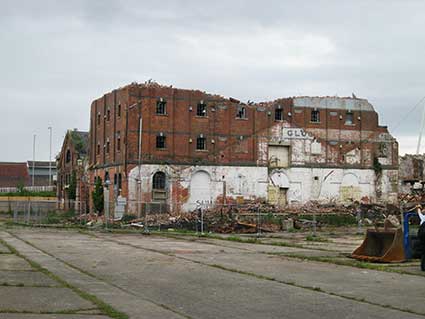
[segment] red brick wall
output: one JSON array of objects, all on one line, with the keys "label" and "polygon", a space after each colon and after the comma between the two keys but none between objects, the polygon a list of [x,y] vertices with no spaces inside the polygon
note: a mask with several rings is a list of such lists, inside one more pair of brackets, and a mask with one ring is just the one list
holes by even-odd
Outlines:
[{"label": "red brick wall", "polygon": [[[361,148],[362,161],[358,168],[371,168],[375,151],[374,140],[379,134],[388,132],[386,128],[378,126],[378,116],[376,112],[368,111],[353,111],[353,125],[345,125],[346,112],[342,110],[332,109],[320,109],[320,123],[311,123],[311,108],[294,107],[292,98],[281,99],[271,102],[243,106],[247,109],[247,119],[236,119],[236,113],[240,103],[236,101],[194,90],[177,89],[155,85],[141,85],[133,84],[106,94],[92,103],[91,109],[90,162],[92,170],[104,179],[106,169],[112,179],[115,173],[122,173],[122,195],[127,196],[127,172],[139,162],[139,120],[141,115],[143,120],[141,162],[146,163],[236,165],[257,165],[258,141],[261,136],[269,137],[271,127],[277,124],[274,115],[275,106],[280,105],[283,109],[284,121],[290,126],[303,128],[313,133],[326,152],[326,165],[344,165],[344,154],[356,148]],[[196,150],[196,139],[201,134],[207,138],[207,151]],[[197,104],[202,100],[207,104],[207,117],[196,116]],[[161,98],[166,101],[166,115],[156,115],[156,103]],[[166,149],[156,149],[156,137],[161,131],[166,137]],[[117,147],[117,137],[119,131],[121,140],[121,151]],[[392,164],[398,166],[398,158],[393,154]],[[331,130],[337,130],[337,136],[329,137]],[[109,153],[106,152],[106,145],[109,138]],[[121,105],[121,116],[118,115],[118,105]],[[100,124],[96,121],[100,113]],[[97,154],[97,144],[101,151]]]}]

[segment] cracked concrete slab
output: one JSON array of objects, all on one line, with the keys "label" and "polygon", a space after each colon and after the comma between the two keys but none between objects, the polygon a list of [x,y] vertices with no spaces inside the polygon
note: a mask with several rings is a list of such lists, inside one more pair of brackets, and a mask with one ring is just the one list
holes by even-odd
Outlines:
[{"label": "cracked concrete slab", "polygon": [[106,316],[100,315],[87,315],[65,314],[34,314],[12,313],[0,313],[0,319],[109,319],[111,318]]},{"label": "cracked concrete slab", "polygon": [[0,243],[0,254],[4,254],[11,253],[11,252],[8,247],[7,247],[4,245]]},{"label": "cracked concrete slab", "polygon": [[[218,246],[214,247],[209,244],[174,241],[168,238],[162,241],[152,240],[152,237],[145,237],[105,234],[97,238],[81,234],[68,236],[66,232],[26,232],[16,232],[21,237],[59,259],[51,260],[43,254],[37,254],[17,239],[8,239],[9,243],[16,247],[19,251],[23,250],[49,269],[58,269],[62,261],[96,275],[96,280],[85,277],[92,292],[106,298],[105,288],[111,285],[119,287],[139,300],[147,300],[192,318],[242,318],[246,319],[263,317],[272,318],[391,318],[422,318],[422,316],[335,296],[311,289],[306,289],[261,278],[261,272],[257,269],[254,275],[247,275],[201,264],[195,260],[188,260],[187,256],[208,259],[212,265],[218,266],[223,262],[220,257],[224,256],[237,265],[244,264],[267,265],[269,257],[279,259],[272,256],[256,252],[257,247],[262,250],[264,245],[250,245],[248,249]],[[297,269],[287,269],[284,263],[271,263],[276,272],[297,272]],[[307,277],[319,278],[321,269],[313,262],[313,269]],[[72,281],[74,274],[68,270],[57,272],[63,279]],[[141,318],[147,309],[132,313],[132,318]],[[116,305],[129,300],[115,296]],[[173,248],[177,256],[169,256]],[[159,251],[155,252],[155,243],[158,243]],[[345,269],[345,275],[349,276],[350,272]]]},{"label": "cracked concrete slab", "polygon": [[47,312],[53,312],[74,310],[83,309],[90,309],[95,307],[95,305],[79,296],[74,292],[67,288],[49,288],[39,287],[35,288],[31,287],[10,287],[2,286],[0,289],[0,311],[10,311]]},{"label": "cracked concrete slab", "polygon": [[30,264],[24,259],[20,257],[13,254],[0,254],[0,270],[9,270],[13,271],[26,270],[33,270]]},{"label": "cracked concrete slab", "polygon": [[55,281],[46,275],[40,272],[30,271],[0,271],[0,285],[13,285],[36,286],[59,286],[59,283]]}]

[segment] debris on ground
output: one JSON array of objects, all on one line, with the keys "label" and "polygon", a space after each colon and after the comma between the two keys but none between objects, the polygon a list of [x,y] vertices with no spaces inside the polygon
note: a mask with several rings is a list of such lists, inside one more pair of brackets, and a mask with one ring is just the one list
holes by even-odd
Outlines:
[{"label": "debris on ground", "polygon": [[[203,222],[203,231],[222,233],[244,233],[273,232],[297,230],[305,230],[327,226],[345,226],[361,224],[365,226],[384,226],[384,220],[387,227],[400,227],[400,208],[394,205],[386,204],[372,204],[368,202],[360,202],[354,201],[348,204],[343,205],[333,202],[324,204],[316,201],[311,201],[304,205],[288,208],[283,208],[259,201],[255,201],[248,204],[237,204],[219,205],[202,209],[202,213],[198,208],[192,212],[181,213],[139,215],[131,214],[126,214],[119,220],[109,219],[107,224],[113,227],[121,227],[139,229],[144,227],[162,229],[182,229],[196,231],[201,231],[201,218]],[[90,214],[82,214],[74,217],[75,222],[93,227],[106,223],[104,215]],[[412,195],[404,198],[406,200],[419,200]]]}]

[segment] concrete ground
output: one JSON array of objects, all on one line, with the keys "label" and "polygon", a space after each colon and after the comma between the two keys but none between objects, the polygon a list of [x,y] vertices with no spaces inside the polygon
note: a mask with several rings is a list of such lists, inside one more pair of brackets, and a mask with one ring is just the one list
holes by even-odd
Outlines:
[{"label": "concrete ground", "polygon": [[345,256],[362,242],[361,236],[327,234],[324,241],[306,241],[306,234],[284,234],[263,239],[261,245],[211,238],[198,238],[193,236],[124,234],[37,229],[7,228],[0,231],[0,294],[0,318],[46,319],[57,318],[82,319],[125,318],[125,313],[131,318],[366,318],[425,318],[425,279],[416,262],[386,266],[364,265],[360,268]]}]

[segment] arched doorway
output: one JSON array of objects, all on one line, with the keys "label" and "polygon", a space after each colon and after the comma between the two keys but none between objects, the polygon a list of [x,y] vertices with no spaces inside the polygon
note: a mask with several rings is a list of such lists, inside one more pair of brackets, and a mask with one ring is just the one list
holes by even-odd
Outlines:
[{"label": "arched doorway", "polygon": [[341,201],[345,202],[356,201],[360,201],[361,197],[361,191],[360,186],[359,179],[355,174],[351,173],[348,173],[343,176],[341,183],[340,190],[340,197]]},{"label": "arched doorway", "polygon": [[189,199],[190,209],[196,209],[198,205],[203,205],[203,206],[211,204],[211,177],[207,172],[203,171],[197,171],[192,175],[190,183],[190,195]]},{"label": "arched doorway", "polygon": [[166,197],[167,199],[166,192],[166,174],[163,172],[159,171],[154,174],[152,178],[152,198],[153,202],[164,203],[166,202]]}]

